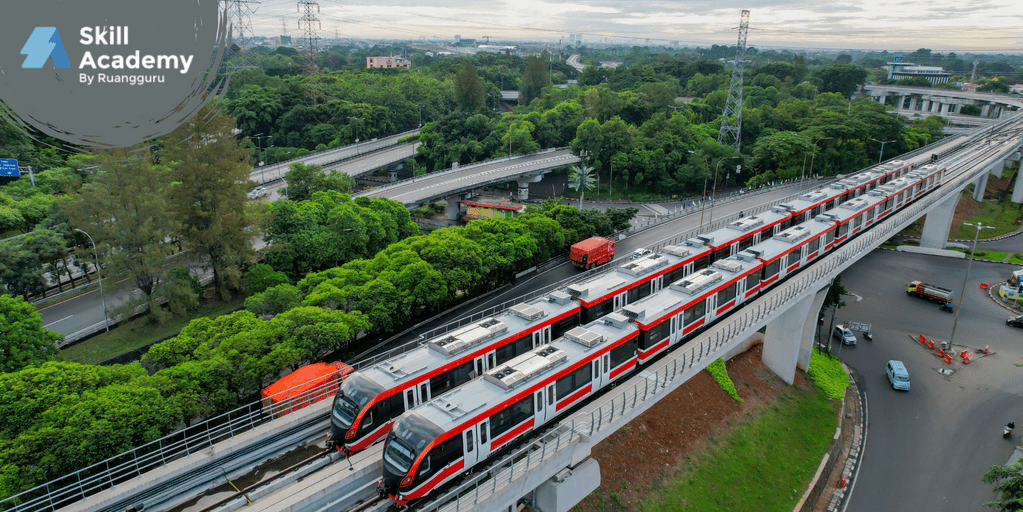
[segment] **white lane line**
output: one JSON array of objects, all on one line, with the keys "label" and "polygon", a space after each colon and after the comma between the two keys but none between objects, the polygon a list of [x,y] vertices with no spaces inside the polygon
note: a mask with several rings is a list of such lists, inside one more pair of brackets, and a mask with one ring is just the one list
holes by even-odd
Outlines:
[{"label": "white lane line", "polygon": [[50,323],[43,326],[44,328],[55,324],[73,317],[75,315],[70,315],[61,319]]}]

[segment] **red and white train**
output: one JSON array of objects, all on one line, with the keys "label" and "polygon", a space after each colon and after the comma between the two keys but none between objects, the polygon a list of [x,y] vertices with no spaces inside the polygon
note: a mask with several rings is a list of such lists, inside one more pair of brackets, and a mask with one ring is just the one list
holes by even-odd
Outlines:
[{"label": "red and white train", "polygon": [[[632,302],[627,294],[613,303],[614,311],[566,332],[562,338],[517,357],[458,388],[402,414],[396,421],[384,445],[383,476],[378,489],[401,507],[421,498],[456,476],[486,462],[489,455],[557,418],[565,409],[623,377],[674,346],[680,345],[721,317],[942,183],[945,168],[934,165],[923,165],[919,170],[898,176],[912,165],[894,166],[890,173],[869,173],[866,179],[853,180],[843,188],[829,188],[826,197],[815,196],[779,209],[797,217],[817,214],[782,230],[786,221],[778,221],[776,208],[762,219],[755,216],[737,220],[733,242],[718,249],[738,252],[712,261],[706,255],[715,255],[704,237],[661,251],[688,260],[692,254],[709,262],[704,268],[683,266],[683,277]],[[750,230],[759,233],[760,241],[739,249]]]}]

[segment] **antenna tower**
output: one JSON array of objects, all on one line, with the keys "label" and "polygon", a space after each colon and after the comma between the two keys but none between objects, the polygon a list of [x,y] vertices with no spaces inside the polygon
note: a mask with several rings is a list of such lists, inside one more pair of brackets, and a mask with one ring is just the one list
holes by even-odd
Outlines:
[{"label": "antenna tower", "polygon": [[732,138],[731,146],[738,152],[740,148],[741,138],[743,74],[747,49],[746,45],[750,10],[742,10],[738,36],[737,50],[728,93],[718,138],[719,144],[726,144],[726,134],[730,134]]},{"label": "antenna tower", "polygon": [[282,16],[281,15],[282,27],[282,35],[287,36],[287,27],[286,18]]}]

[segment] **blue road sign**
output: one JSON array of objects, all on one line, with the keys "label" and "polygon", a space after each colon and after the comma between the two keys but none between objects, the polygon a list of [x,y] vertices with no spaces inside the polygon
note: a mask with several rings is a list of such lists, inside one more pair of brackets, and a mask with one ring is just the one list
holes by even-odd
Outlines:
[{"label": "blue road sign", "polygon": [[16,159],[4,159],[0,158],[0,176],[9,177],[20,177],[20,173],[18,163]]}]

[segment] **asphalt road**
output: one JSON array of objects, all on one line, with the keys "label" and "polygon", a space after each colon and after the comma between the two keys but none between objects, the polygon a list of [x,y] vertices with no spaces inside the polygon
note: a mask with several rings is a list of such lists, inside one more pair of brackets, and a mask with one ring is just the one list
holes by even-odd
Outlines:
[{"label": "asphalt road", "polygon": [[[1019,440],[1018,431],[1013,443],[1001,437],[1001,426],[1011,419],[1023,425],[1023,369],[1013,365],[1023,362],[1023,330],[1004,325],[1011,313],[993,303],[979,284],[1003,281],[1014,267],[1006,264],[973,262],[962,305],[958,299],[967,265],[960,259],[876,250],[842,274],[842,283],[853,295],[844,298],[848,305],[837,312],[836,323],[846,320],[872,323],[873,340],[835,349],[843,361],[852,368],[867,396],[868,424],[866,445],[859,474],[852,488],[846,511],[855,512],[894,510],[987,511],[983,504],[993,498],[989,487],[979,480],[991,465],[1006,463]],[[980,349],[989,344],[993,354],[977,359],[948,377],[937,371],[947,366],[910,338],[922,333],[938,342],[950,338],[954,316],[927,301],[906,295],[906,285],[915,279],[954,289],[959,316],[954,343]],[[904,361],[911,378],[910,392],[893,391],[883,369],[889,358]]]}]

